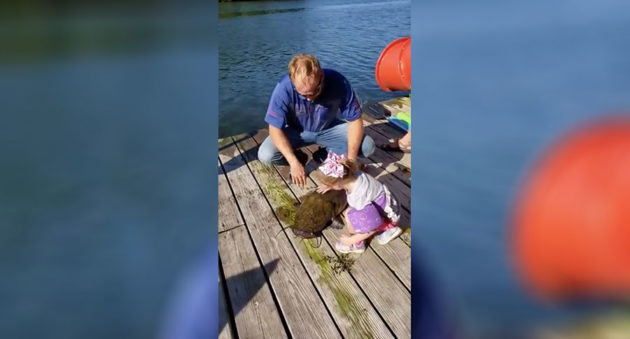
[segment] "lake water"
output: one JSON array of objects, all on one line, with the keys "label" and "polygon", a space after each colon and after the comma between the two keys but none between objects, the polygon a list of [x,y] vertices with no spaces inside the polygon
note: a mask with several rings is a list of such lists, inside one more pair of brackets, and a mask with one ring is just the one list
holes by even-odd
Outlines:
[{"label": "lake water", "polygon": [[570,129],[592,119],[614,112],[630,111],[630,10],[630,2],[617,0],[552,2],[535,1],[414,2],[412,31],[414,67],[412,71],[414,122],[413,185],[414,255],[420,255],[432,269],[465,333],[471,338],[516,338],[536,329],[561,322],[590,309],[539,304],[523,291],[511,263],[509,240],[512,205],[521,181],[536,158],[551,142]]},{"label": "lake water", "polygon": [[272,90],[279,79],[286,71],[289,60],[295,53],[311,53],[317,55],[322,67],[336,69],[347,77],[362,104],[388,99],[402,94],[383,92],[377,85],[374,76],[374,67],[382,49],[393,40],[410,35],[410,24],[411,8],[410,1],[365,1],[347,0],[341,1],[326,0],[322,1],[300,1],[219,3],[219,136],[224,137],[265,127],[264,117]]},{"label": "lake water", "polygon": [[32,14],[0,19],[0,91],[2,98],[0,133],[0,330],[2,338],[156,338],[181,274],[216,239],[215,176],[207,175],[217,165],[210,146],[216,139],[215,102],[207,91],[216,84],[217,49],[211,42],[216,12],[206,6],[165,8],[158,5],[137,7],[113,4],[105,9],[67,10],[32,7]]}]

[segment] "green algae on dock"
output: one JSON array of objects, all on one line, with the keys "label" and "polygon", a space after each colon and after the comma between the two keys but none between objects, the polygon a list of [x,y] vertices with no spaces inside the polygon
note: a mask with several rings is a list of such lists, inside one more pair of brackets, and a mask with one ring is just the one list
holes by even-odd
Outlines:
[{"label": "green algae on dock", "polygon": [[[366,316],[366,311],[361,308],[339,282],[335,275],[341,272],[339,265],[343,266],[344,269],[349,270],[354,261],[346,256],[341,261],[337,268],[331,264],[330,256],[324,255],[321,250],[313,246],[311,240],[305,240],[301,242],[307,254],[316,264],[320,272],[319,282],[330,289],[341,315],[351,322],[352,330],[359,334],[359,337],[366,338],[373,337],[371,326]],[[262,187],[269,199],[272,200],[272,205],[277,205],[276,211],[282,211],[283,216],[293,220],[297,209],[294,198],[290,196],[282,185],[276,180],[265,180]],[[257,174],[263,174],[267,178],[271,178],[273,174],[271,167],[258,162],[249,163],[253,171]]]},{"label": "green algae on dock", "polygon": [[318,265],[321,274],[318,281],[329,288],[333,295],[341,315],[350,321],[352,329],[360,338],[370,338],[374,337],[372,333],[373,331],[369,322],[366,316],[366,311],[359,306],[348,291],[343,287],[335,276],[334,270],[327,257],[317,248],[313,246],[311,240],[306,240],[302,242],[305,249],[311,259]]},{"label": "green algae on dock", "polygon": [[[297,208],[295,204],[297,200],[287,193],[285,189],[286,186],[282,185],[276,180],[265,180],[262,186],[262,188],[266,196],[272,201],[272,205],[277,205],[276,212],[279,219],[288,225],[292,225],[295,219],[295,215]],[[267,178],[271,178],[273,174],[272,168],[259,162],[252,162],[250,165],[252,170],[257,175],[264,174]]]}]

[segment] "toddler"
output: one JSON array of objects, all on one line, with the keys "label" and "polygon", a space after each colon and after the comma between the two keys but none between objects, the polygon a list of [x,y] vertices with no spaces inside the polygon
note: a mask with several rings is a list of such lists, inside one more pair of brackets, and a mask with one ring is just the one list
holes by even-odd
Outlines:
[{"label": "toddler", "polygon": [[330,189],[337,190],[346,190],[348,207],[344,212],[346,226],[349,234],[341,236],[334,246],[340,253],[362,253],[365,249],[365,240],[375,234],[375,239],[379,244],[384,245],[394,239],[402,233],[402,229],[396,225],[400,217],[398,203],[386,186],[368,174],[358,170],[356,163],[346,159],[344,155],[339,156],[330,151],[327,158],[318,169],[326,176],[322,179],[323,184],[319,186],[318,193],[324,193]]}]

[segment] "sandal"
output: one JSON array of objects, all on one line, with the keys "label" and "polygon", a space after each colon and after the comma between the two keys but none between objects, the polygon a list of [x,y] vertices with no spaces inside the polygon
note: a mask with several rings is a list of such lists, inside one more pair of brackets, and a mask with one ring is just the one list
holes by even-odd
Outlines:
[{"label": "sandal", "polygon": [[396,152],[411,153],[411,146],[404,146],[400,145],[400,139],[390,139],[389,142],[390,143],[378,145],[378,147],[386,151],[391,152]]},{"label": "sandal", "polygon": [[338,240],[335,244],[335,248],[340,252],[344,254],[351,253],[363,253],[365,250],[365,240],[364,242],[363,240],[349,246],[345,245],[339,241]]}]

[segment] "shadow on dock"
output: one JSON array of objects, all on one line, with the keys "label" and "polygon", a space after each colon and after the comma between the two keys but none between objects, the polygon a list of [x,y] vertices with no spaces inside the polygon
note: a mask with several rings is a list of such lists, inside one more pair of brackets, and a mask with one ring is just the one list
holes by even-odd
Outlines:
[{"label": "shadow on dock", "polygon": [[[241,155],[234,156],[235,152],[239,151],[235,149],[235,145],[256,135],[256,130],[248,133],[242,134],[232,137],[228,137],[220,140],[225,140],[224,142],[220,141],[219,146],[218,153],[229,157],[233,157],[232,159],[223,163],[223,172],[228,173],[243,166],[252,161],[257,159],[258,146],[248,150],[244,153],[245,157]],[[218,172],[221,172],[220,167]]]},{"label": "shadow on dock", "polygon": [[[228,325],[231,332],[235,333],[234,317],[249,303],[253,300],[257,293],[268,285],[268,277],[276,270],[279,259],[275,259],[264,266],[264,272],[258,267],[238,274],[223,280],[222,268],[218,285],[220,292],[211,286],[217,286],[217,276],[209,269],[211,260],[217,260],[216,249],[214,253],[206,254],[189,271],[184,274],[174,290],[173,300],[167,309],[166,317],[157,334],[158,339],[203,338],[215,337]],[[229,310],[229,314],[220,314],[217,323],[207,320],[217,317],[217,302],[224,302],[216,299],[224,297]],[[227,286],[239,286],[238,293],[228,294]],[[218,324],[218,330],[213,326],[214,324]]]},{"label": "shadow on dock", "polygon": [[[265,276],[262,280],[260,267],[248,270],[226,279],[222,287],[226,299],[228,311],[231,317],[219,317],[219,324],[218,332],[220,333],[226,325],[232,327],[233,333],[237,333],[235,324],[233,323],[239,312],[249,304],[253,300],[255,295],[267,284],[269,277],[276,269],[280,259],[278,258],[264,265]],[[236,290],[238,294],[230,294],[228,286],[239,286]]]}]

